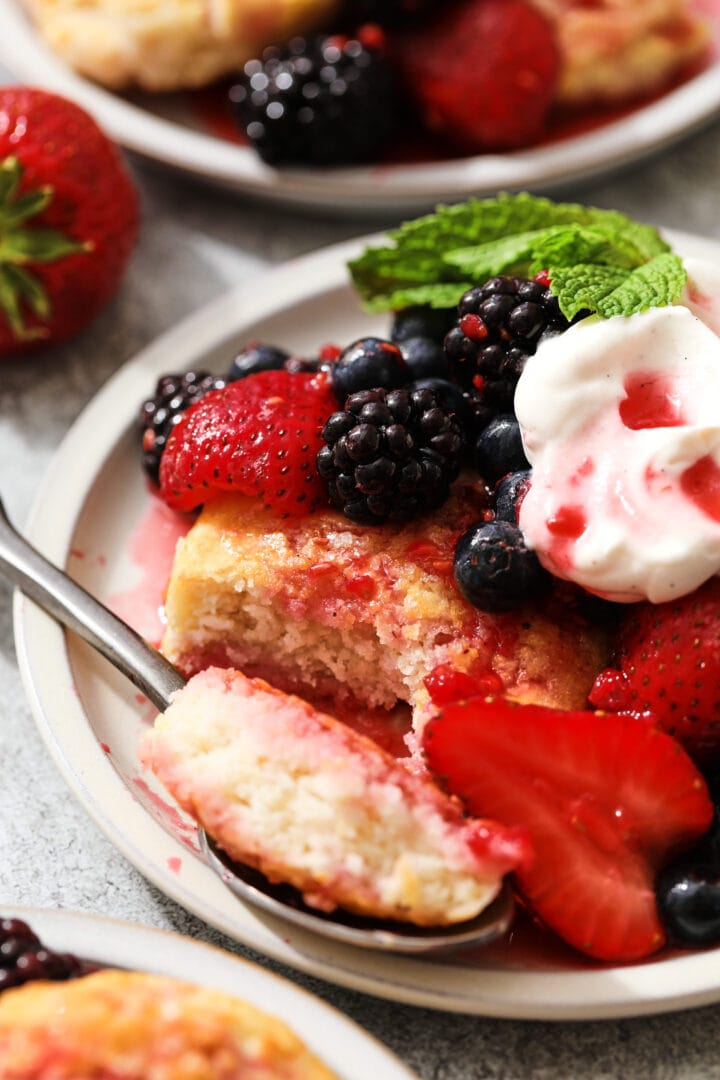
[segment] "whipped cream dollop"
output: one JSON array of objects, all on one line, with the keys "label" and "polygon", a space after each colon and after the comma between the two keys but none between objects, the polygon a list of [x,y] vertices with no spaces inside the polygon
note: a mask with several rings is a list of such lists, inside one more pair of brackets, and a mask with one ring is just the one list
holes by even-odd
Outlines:
[{"label": "whipped cream dollop", "polygon": [[645,599],[658,603],[689,593],[720,570],[720,312],[720,273],[693,262],[689,269],[693,279],[680,305],[657,308],[629,317],[587,319],[541,345],[527,363],[516,389],[515,406],[533,479],[520,508],[519,523],[528,543],[553,575],[573,581],[599,595],[621,603]]}]

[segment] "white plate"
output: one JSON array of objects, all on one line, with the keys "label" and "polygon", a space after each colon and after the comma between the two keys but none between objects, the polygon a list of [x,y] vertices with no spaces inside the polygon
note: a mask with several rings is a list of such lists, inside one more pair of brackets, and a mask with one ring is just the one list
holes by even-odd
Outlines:
[{"label": "white plate", "polygon": [[[658,99],[594,130],[526,150],[427,163],[344,168],[332,170],[274,169],[263,164],[251,149],[202,132],[184,95],[145,96],[134,101],[108,91],[75,74],[45,47],[17,0],[0,0],[0,61],[20,80],[65,94],[89,110],[115,140],[132,151],[252,196],[323,212],[395,214],[417,212],[442,201],[455,201],[469,196],[530,188],[544,190],[612,170],[660,149],[711,119],[720,111],[720,62]],[[720,5],[717,0],[702,0],[703,7],[710,9],[720,37]]]},{"label": "white plate", "polygon": [[[168,804],[167,797],[140,772],[134,748],[148,716],[130,685],[84,644],[70,637],[30,602],[17,597],[15,627],[20,668],[40,730],[67,782],[107,836],[149,880],[187,909],[247,945],[286,964],[346,986],[404,1002],[491,1016],[546,1019],[597,1018],[658,1012],[720,1000],[720,949],[615,968],[590,964],[555,953],[508,958],[488,951],[436,962],[389,956],[336,944],[247,908],[228,890],[195,852],[193,824]],[[347,281],[345,261],[359,252],[364,242],[354,241],[296,260],[221,298],[162,337],[118,372],[80,416],[57,452],[32,513],[27,535],[45,554],[102,599],[136,586],[140,572],[128,557],[129,544],[151,500],[142,475],[130,421],[161,373],[201,366],[224,370],[238,345],[255,337],[311,354],[322,342],[349,340],[383,324],[362,314]],[[681,250],[719,259],[719,244],[681,236]]]},{"label": "white plate", "polygon": [[226,952],[173,933],[118,920],[69,911],[0,905],[0,918],[18,918],[26,921],[46,945],[55,951],[72,953],[99,965],[116,966],[176,978],[229,993],[284,1021],[322,1061],[343,1080],[364,1080],[373,1075],[391,1080],[417,1080],[416,1076],[381,1044],[338,1011],[291,982]]}]

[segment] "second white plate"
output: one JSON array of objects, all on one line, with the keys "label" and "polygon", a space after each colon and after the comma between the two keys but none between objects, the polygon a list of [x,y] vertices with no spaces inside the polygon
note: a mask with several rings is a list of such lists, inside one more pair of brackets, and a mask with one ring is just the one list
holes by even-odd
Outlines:
[{"label": "second white plate", "polygon": [[[673,957],[662,955],[646,963],[616,967],[590,964],[557,949],[500,948],[433,962],[384,955],[328,941],[245,907],[219,880],[197,853],[194,827],[138,766],[135,746],[148,714],[129,684],[104,661],[20,596],[16,604],[16,635],[21,671],[39,727],[68,784],[112,842],[159,889],[207,922],[249,946],[288,965],[349,987],[404,1002],[490,1016],[538,1019],[590,1019],[666,1011],[720,1000],[720,949]],[[220,299],[164,336],[125,366],[102,390],[74,425],[58,452],[35,505],[28,532],[31,541],[102,600],[148,586],[131,549],[152,501],[142,476],[131,419],[161,373],[200,367],[224,371],[239,344],[254,338],[286,346],[310,356],[324,341],[346,342],[384,324],[363,315],[348,284],[345,262],[363,247],[360,241],[328,249],[288,264]],[[688,237],[674,238],[683,253],[720,258],[719,245]],[[155,567],[155,589],[162,588],[164,571]]]},{"label": "second white plate", "polygon": [[[543,190],[597,176],[655,152],[710,120],[720,111],[720,64],[715,58],[708,68],[657,99],[579,134],[567,135],[528,150],[408,164],[383,164],[335,169],[275,169],[263,164],[252,150],[204,131],[189,98],[182,95],[146,96],[133,100],[111,92],[75,74],[46,47],[17,0],[0,0],[0,62],[20,80],[66,95],[87,109],[118,143],[153,160],[257,198],[321,213],[404,215],[427,209],[442,201],[456,201],[471,196],[526,189]],[[697,0],[713,24],[714,36],[720,37],[720,0]]]},{"label": "second white plate", "polygon": [[58,952],[69,952],[100,966],[119,967],[162,975],[212,988],[231,994],[284,1021],[322,1061],[344,1080],[363,1080],[372,1075],[394,1080],[417,1080],[414,1074],[383,1046],[337,1010],[286,980],[228,953],[177,934],[110,918],[60,910],[0,905],[0,918],[18,918],[28,923],[44,944]]}]

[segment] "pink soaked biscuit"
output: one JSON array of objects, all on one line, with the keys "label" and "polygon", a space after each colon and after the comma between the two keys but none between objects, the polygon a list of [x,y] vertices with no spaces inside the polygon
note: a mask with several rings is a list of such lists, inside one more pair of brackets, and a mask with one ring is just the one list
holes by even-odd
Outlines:
[{"label": "pink soaked biscuit", "polygon": [[282,1021],[226,993],[164,977],[135,972],[106,970],[71,982],[35,982],[0,995],[0,1077],[4,1080],[241,1080],[332,1080],[335,1076]]},{"label": "pink soaked biscuit", "polygon": [[234,860],[256,867],[270,879],[295,885],[309,904],[328,911],[338,907],[360,914],[408,921],[421,925],[446,925],[474,917],[497,896],[503,877],[528,855],[524,833],[491,822],[467,819],[456,801],[443,794],[428,778],[412,773],[368,739],[302,700],[229,669],[210,669],[192,678],[142,740],[140,755],[174,797]]},{"label": "pink soaked biscuit", "polygon": [[574,602],[554,593],[500,615],[478,610],[463,598],[453,582],[453,554],[459,536],[488,511],[487,493],[480,482],[460,478],[444,506],[418,521],[371,528],[354,524],[332,507],[303,518],[285,521],[255,498],[226,494],[207,505],[177,548],[166,598],[167,627],[162,652],[188,677],[209,666],[230,666],[328,708],[392,710],[399,702],[409,704],[418,733],[424,722],[428,697],[425,678],[441,666],[494,679],[494,690],[520,701],[567,709],[584,707],[595,676],[607,663],[607,631],[589,621]]}]

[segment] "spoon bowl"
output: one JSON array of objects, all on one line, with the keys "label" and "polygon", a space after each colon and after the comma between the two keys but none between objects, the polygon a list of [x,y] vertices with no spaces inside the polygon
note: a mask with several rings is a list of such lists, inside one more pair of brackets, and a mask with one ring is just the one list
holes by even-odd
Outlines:
[{"label": "spoon bowl", "polygon": [[[185,686],[185,679],[162,654],[64,572],[53,565],[13,528],[0,501],[0,573],[48,614],[86,641],[128,678],[161,712],[167,710],[173,694]],[[506,883],[492,904],[472,920],[446,927],[420,927],[413,924],[365,919],[337,910],[328,915],[306,906],[292,886],[272,884],[255,869],[232,862],[201,829],[201,846],[209,865],[233,892],[249,904],[320,935],[357,946],[398,953],[422,955],[442,953],[484,945],[505,933],[512,919],[514,904],[510,887]]]},{"label": "spoon bowl", "polygon": [[325,914],[305,904],[299,891],[290,885],[270,882],[264,875],[252,867],[234,862],[212,839],[204,830],[199,830],[200,845],[211,867],[237,896],[273,916],[281,917],[306,930],[310,930],[346,944],[408,955],[425,955],[431,953],[448,953],[487,944],[508,930],[514,914],[514,901],[511,889],[506,882],[494,901],[477,916],[460,924],[435,927],[423,927],[408,923],[362,917],[340,909]]}]

